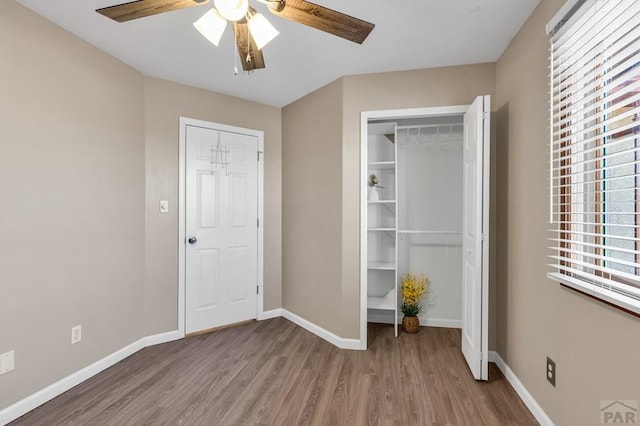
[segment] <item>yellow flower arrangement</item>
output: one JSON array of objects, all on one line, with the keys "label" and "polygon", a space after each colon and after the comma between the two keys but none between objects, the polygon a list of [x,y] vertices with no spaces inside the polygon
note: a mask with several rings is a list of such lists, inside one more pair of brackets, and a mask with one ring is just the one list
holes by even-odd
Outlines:
[{"label": "yellow flower arrangement", "polygon": [[401,309],[404,315],[410,317],[415,317],[420,313],[423,307],[420,302],[423,297],[428,291],[429,280],[423,275],[404,274],[401,278],[402,299],[403,298]]}]

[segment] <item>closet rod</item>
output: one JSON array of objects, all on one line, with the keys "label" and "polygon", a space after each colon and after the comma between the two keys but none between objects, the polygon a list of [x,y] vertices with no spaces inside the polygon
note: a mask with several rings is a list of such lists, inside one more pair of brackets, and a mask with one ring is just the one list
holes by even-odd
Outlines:
[{"label": "closet rod", "polygon": [[444,235],[462,235],[462,232],[452,231],[444,231],[422,230],[398,230],[398,233],[405,234],[423,234]]}]

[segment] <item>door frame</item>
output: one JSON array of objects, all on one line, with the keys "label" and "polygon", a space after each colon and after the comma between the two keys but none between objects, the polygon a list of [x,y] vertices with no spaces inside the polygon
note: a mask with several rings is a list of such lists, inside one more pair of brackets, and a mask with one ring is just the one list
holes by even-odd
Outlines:
[{"label": "door frame", "polygon": [[190,118],[181,116],[179,122],[179,164],[178,213],[178,303],[177,309],[178,315],[178,332],[181,338],[185,336],[186,311],[186,210],[186,127],[190,125],[214,130],[253,136],[257,138],[259,156],[257,176],[258,192],[258,215],[259,225],[257,229],[257,268],[258,292],[256,312],[256,320],[262,320],[264,313],[264,177],[264,132],[260,131]]},{"label": "door frame", "polygon": [[[368,129],[369,120],[383,120],[387,119],[394,120],[409,118],[417,118],[429,116],[463,115],[471,105],[456,105],[448,106],[417,108],[384,110],[365,111],[361,112],[360,129],[360,200],[360,350],[366,350],[368,342],[367,329],[367,293],[368,289],[367,276],[367,186],[364,182],[368,179],[367,155]],[[485,310],[488,316],[488,304]]]}]

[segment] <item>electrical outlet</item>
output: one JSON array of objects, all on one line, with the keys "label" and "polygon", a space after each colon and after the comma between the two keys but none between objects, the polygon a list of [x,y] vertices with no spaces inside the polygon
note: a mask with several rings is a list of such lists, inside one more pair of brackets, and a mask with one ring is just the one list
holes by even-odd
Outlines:
[{"label": "electrical outlet", "polygon": [[0,354],[0,375],[5,374],[15,369],[14,358],[14,351],[12,350],[2,354]]},{"label": "electrical outlet", "polygon": [[82,339],[82,331],[81,324],[71,328],[71,344],[74,344],[79,343]]},{"label": "electrical outlet", "polygon": [[547,381],[553,385],[555,388],[556,384],[556,365],[554,361],[548,357],[547,358],[546,369],[546,373]]}]

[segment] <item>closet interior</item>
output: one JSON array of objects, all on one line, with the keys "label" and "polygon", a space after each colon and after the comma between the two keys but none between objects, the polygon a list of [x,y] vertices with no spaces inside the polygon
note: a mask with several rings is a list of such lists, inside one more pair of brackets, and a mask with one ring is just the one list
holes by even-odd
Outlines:
[{"label": "closet interior", "polygon": [[366,259],[367,269],[367,321],[372,322],[393,323],[396,337],[401,319],[401,278],[403,274],[425,275],[430,281],[430,290],[420,317],[422,325],[461,327],[462,309],[462,236],[463,214],[463,115],[451,115],[376,121],[369,121],[367,128],[367,225]]}]

